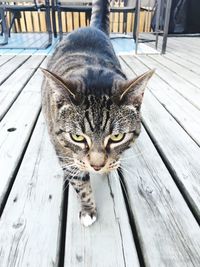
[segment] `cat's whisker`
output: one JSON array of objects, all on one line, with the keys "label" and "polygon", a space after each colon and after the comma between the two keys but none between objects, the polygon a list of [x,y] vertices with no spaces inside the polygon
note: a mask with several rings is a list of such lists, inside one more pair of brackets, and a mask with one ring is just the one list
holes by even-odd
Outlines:
[{"label": "cat's whisker", "polygon": [[[61,174],[65,171],[63,169],[64,167],[58,164],[58,166],[57,164],[55,168],[55,165],[53,170],[55,171],[53,172],[61,172]],[[67,166],[69,166],[68,164]]]},{"label": "cat's whisker", "polygon": [[66,160],[68,162],[73,162],[76,160],[72,157],[64,156],[59,156],[58,158],[65,161]]},{"label": "cat's whisker", "polygon": [[66,157],[62,156],[58,156],[59,159],[67,160],[65,159],[69,160],[74,161],[74,158],[73,157],[69,157],[65,156]]},{"label": "cat's whisker", "polygon": [[68,181],[67,185],[63,188],[63,192],[67,189],[71,181],[72,182],[73,182],[75,175],[76,177],[78,173],[79,175],[80,171],[78,169],[76,172],[71,175],[71,174],[67,176],[65,176],[65,178],[64,182]]},{"label": "cat's whisker", "polygon": [[70,164],[67,164],[62,166],[65,170],[65,171],[72,167],[76,167],[78,166],[74,163]]},{"label": "cat's whisker", "polygon": [[123,165],[120,165],[119,171],[123,174],[123,170],[124,171],[129,175],[131,174],[131,171],[127,170]]}]

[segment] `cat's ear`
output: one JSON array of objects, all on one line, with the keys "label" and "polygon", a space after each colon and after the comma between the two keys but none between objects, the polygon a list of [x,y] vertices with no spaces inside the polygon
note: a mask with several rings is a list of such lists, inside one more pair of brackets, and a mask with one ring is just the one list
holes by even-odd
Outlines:
[{"label": "cat's ear", "polygon": [[133,105],[137,108],[139,109],[142,103],[144,93],[147,83],[154,73],[156,71],[153,69],[139,76],[132,80],[127,81],[120,86],[120,93],[118,96],[118,103],[122,104]]},{"label": "cat's ear", "polygon": [[43,73],[45,76],[50,82],[54,84],[56,90],[54,95],[57,101],[59,102],[61,97],[62,98],[65,97],[69,99],[74,102],[78,102],[79,98],[79,96],[76,91],[76,85],[70,80],[64,80],[56,74],[46,69],[42,68],[40,68]]}]

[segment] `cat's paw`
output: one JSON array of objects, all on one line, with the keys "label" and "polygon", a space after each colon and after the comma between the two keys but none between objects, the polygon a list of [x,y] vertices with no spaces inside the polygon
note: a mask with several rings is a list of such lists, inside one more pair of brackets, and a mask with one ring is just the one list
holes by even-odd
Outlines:
[{"label": "cat's paw", "polygon": [[90,213],[83,211],[81,211],[79,215],[80,221],[83,226],[87,227],[91,225],[96,221],[97,217],[97,216],[96,212],[88,212]]}]

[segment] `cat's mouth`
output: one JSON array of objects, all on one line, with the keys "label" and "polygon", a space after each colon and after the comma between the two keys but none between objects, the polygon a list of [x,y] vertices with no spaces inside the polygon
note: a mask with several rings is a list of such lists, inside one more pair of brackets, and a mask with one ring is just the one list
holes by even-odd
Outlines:
[{"label": "cat's mouth", "polygon": [[92,165],[88,162],[84,162],[83,160],[79,160],[75,159],[75,163],[77,167],[80,171],[87,172],[97,173],[101,174],[108,173],[119,168],[120,166],[120,161],[118,160],[113,160],[110,162],[106,162],[104,166]]}]

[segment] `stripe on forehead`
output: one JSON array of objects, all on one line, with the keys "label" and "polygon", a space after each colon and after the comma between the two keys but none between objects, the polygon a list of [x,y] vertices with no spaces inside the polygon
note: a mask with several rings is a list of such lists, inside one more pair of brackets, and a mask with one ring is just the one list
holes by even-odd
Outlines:
[{"label": "stripe on forehead", "polygon": [[109,97],[104,96],[103,102],[104,100],[103,104],[105,107],[103,116],[102,125],[102,130],[105,131],[107,124],[110,118],[110,107],[112,103],[112,102]]},{"label": "stripe on forehead", "polygon": [[95,128],[96,130],[100,129],[104,131],[105,130],[110,117],[110,114],[109,114],[111,102],[108,96],[104,95],[100,98],[97,98],[93,95],[89,95],[86,102],[85,117],[87,124],[92,132],[94,132]]}]

